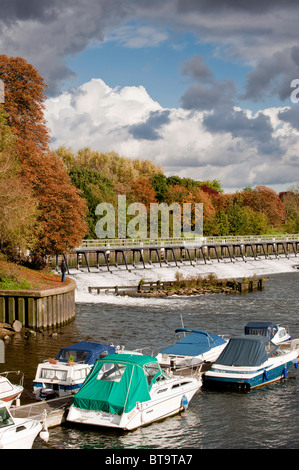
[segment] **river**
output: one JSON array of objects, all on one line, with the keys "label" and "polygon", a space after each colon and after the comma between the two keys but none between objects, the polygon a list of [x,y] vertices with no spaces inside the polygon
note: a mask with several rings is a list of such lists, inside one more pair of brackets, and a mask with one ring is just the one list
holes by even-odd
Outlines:
[{"label": "river", "polygon": [[[181,317],[185,326],[206,330],[210,333],[232,335],[242,334],[246,323],[252,319],[271,320],[287,327],[293,338],[299,338],[298,295],[299,271],[280,274],[271,274],[264,290],[244,295],[233,294],[153,299],[127,298],[101,295],[95,296],[88,302],[78,299],[76,317],[73,322],[56,330],[57,336],[50,336],[48,332],[24,339],[23,335],[16,335],[6,344],[5,355],[6,362],[4,370],[22,370],[25,375],[25,387],[32,392],[32,383],[38,363],[51,356],[55,356],[62,347],[81,340],[86,340],[123,345],[127,348],[145,348],[144,353],[156,354],[159,350],[174,342],[174,330],[181,325]],[[50,440],[46,444],[38,437],[33,446],[37,449],[219,449],[267,449],[272,448],[299,449],[299,372],[292,366],[287,379],[246,393],[212,391],[200,389],[191,402],[186,412],[128,433],[102,429],[80,428],[67,424],[50,429]],[[20,403],[31,400],[25,394]]]}]

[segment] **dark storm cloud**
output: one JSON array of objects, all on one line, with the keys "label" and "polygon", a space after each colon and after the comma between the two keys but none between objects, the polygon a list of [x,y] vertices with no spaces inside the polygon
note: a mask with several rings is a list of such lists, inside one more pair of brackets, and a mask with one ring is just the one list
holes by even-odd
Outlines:
[{"label": "dark storm cloud", "polygon": [[203,123],[207,130],[212,133],[230,133],[233,138],[240,138],[258,149],[261,153],[274,155],[280,152],[280,146],[279,141],[272,136],[273,130],[269,117],[262,114],[252,118],[248,117],[245,112],[241,110],[229,109],[224,108],[204,117]]},{"label": "dark storm cloud", "polygon": [[133,125],[128,127],[129,132],[135,139],[140,140],[157,140],[161,138],[160,131],[164,124],[168,124],[170,120],[169,117],[170,111],[166,110],[161,112],[159,111],[152,111],[149,117],[146,122]]},{"label": "dark storm cloud", "polygon": [[181,12],[199,11],[204,12],[211,12],[213,13],[218,11],[229,10],[246,12],[251,13],[262,13],[273,10],[275,8],[284,8],[297,6],[298,4],[297,0],[287,0],[283,2],[280,0],[262,0],[264,1],[256,0],[252,1],[244,0],[212,0],[214,1],[206,0],[178,0],[178,11]]},{"label": "dark storm cloud", "polygon": [[[212,2],[205,0],[170,0],[149,2],[145,0],[58,0],[1,0],[0,31],[0,50],[9,56],[21,56],[34,65],[45,79],[49,87],[48,96],[55,95],[66,80],[70,79],[73,73],[67,66],[65,61],[68,56],[78,54],[94,41],[104,41],[105,35],[115,28],[129,21],[140,21],[145,24],[151,24],[169,29],[193,32],[200,41],[209,42],[224,49],[226,54],[239,60],[260,60],[256,72],[249,77],[246,92],[250,96],[260,96],[269,81],[268,74],[275,61],[274,55],[271,64],[265,58],[288,47],[298,46],[298,34],[297,15],[299,6],[296,0],[283,2],[276,0],[270,1],[216,0]],[[184,65],[183,72],[206,84],[212,78],[211,73],[199,57]],[[298,57],[298,51],[294,51],[289,60],[294,66]],[[278,93],[283,97],[286,92],[281,85]],[[258,81],[263,79],[264,72],[264,86]],[[277,8],[282,9],[277,15]]]},{"label": "dark storm cloud", "polygon": [[261,59],[253,69],[248,73],[244,93],[241,97],[245,99],[249,99],[256,101],[263,99],[266,96],[278,96],[282,101],[290,97],[290,84],[293,79],[299,77],[299,46],[295,46],[287,50],[275,52],[272,56]]},{"label": "dark storm cloud", "polygon": [[295,129],[299,131],[299,104],[293,107],[288,109],[288,110],[280,112],[278,115],[278,117],[280,120],[289,124]]},{"label": "dark storm cloud", "polygon": [[192,110],[198,110],[202,111],[222,107],[230,107],[234,105],[233,101],[235,94],[235,85],[231,80],[227,79],[228,80],[214,81],[211,85],[193,84],[187,89],[180,99],[181,106],[185,109]]},{"label": "dark storm cloud", "polygon": [[1,4],[0,27],[0,49],[10,56],[21,56],[36,67],[48,85],[47,95],[52,96],[58,93],[64,81],[71,78],[74,73],[65,65],[66,56],[75,55],[82,51],[93,41],[103,41],[107,30],[120,24],[128,14],[133,15],[130,2],[119,0],[112,0],[108,2],[101,0],[61,0],[31,0],[27,1],[17,0],[5,1]]},{"label": "dark storm cloud", "polygon": [[203,58],[199,56],[196,56],[191,59],[187,61],[183,61],[182,64],[181,71],[182,75],[190,76],[193,79],[199,82],[204,83],[209,83],[214,80],[214,75],[213,73],[205,62]]},{"label": "dark storm cloud", "polygon": [[188,76],[197,83],[190,85],[181,97],[180,100],[181,105],[184,109],[193,110],[210,110],[220,106],[233,106],[233,98],[236,93],[235,85],[232,80],[228,79],[222,80],[216,80],[213,73],[205,62],[203,58],[199,56],[196,56],[191,59],[182,63],[181,72],[183,75]]},{"label": "dark storm cloud", "polygon": [[25,20],[32,19],[40,21],[47,21],[55,19],[59,14],[67,5],[69,3],[67,0],[63,2],[56,0],[25,0],[1,0],[1,19],[7,21]]}]

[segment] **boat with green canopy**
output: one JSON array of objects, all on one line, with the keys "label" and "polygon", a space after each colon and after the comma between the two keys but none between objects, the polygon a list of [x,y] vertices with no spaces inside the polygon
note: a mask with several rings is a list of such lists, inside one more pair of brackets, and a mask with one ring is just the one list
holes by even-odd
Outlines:
[{"label": "boat with green canopy", "polygon": [[156,358],[144,355],[126,354],[112,354],[97,360],[93,368],[80,389],[73,398],[66,421],[93,425],[111,427],[127,430],[131,430],[177,413],[186,409],[190,401],[202,384],[200,376],[195,374],[185,377],[168,375],[161,368]]}]

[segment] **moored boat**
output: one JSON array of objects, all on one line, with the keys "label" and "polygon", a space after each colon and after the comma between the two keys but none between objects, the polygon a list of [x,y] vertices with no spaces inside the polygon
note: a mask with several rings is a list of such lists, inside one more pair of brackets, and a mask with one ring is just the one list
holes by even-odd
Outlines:
[{"label": "moored boat", "polygon": [[[0,400],[6,403],[7,406],[10,407],[14,401],[17,403],[21,395],[24,390],[23,384],[24,376],[20,371],[8,371],[0,373]],[[12,374],[19,375],[20,379],[19,380],[19,384],[12,383],[12,379],[10,380],[7,378],[12,376]]]},{"label": "moored boat", "polygon": [[291,341],[291,337],[286,328],[279,325],[273,322],[267,321],[249,321],[245,326],[245,334],[258,335],[263,336],[267,336],[275,344],[280,344],[287,341]]},{"label": "moored boat", "polygon": [[36,399],[47,399],[66,396],[71,394],[75,394],[79,389],[93,366],[96,360],[102,356],[116,352],[115,346],[90,342],[82,341],[75,344],[62,348],[55,359],[49,359],[43,362],[38,365],[35,377],[33,381],[33,388]]},{"label": "moored boat", "polygon": [[273,343],[268,337],[255,335],[242,335],[244,336],[234,337],[230,339],[228,344],[210,369],[203,376],[203,382],[205,386],[212,387],[230,388],[247,390],[264,385],[282,378],[286,378],[288,370],[294,364],[296,368],[298,364],[298,343],[293,348],[291,343],[289,348],[281,348]]},{"label": "moored boat", "polygon": [[190,401],[201,386],[202,382],[200,376],[170,376],[162,370],[156,358],[144,355],[126,354],[113,354],[97,361],[93,369],[77,394],[73,398],[66,421],[104,427],[109,427],[127,430],[131,430],[177,413],[187,408]]},{"label": "moored boat", "polygon": [[213,334],[210,334],[204,331],[190,328],[178,328],[174,331],[180,338],[176,343],[160,351],[157,356],[156,356],[162,368],[170,368],[173,370],[179,368],[189,368],[196,367],[213,363],[220,354],[228,342],[221,336]]},{"label": "moored boat", "polygon": [[4,402],[0,402],[0,448],[5,449],[31,449],[34,441],[38,435],[42,430],[42,424],[37,420],[18,418],[13,418],[7,406]]}]

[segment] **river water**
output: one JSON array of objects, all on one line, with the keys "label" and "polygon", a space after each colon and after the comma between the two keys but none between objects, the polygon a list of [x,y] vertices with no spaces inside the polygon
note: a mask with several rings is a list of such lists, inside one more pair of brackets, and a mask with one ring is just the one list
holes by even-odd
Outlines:
[{"label": "river water", "polygon": [[[271,320],[288,327],[293,338],[299,338],[298,293],[299,272],[295,270],[289,273],[270,275],[263,291],[242,295],[217,295],[152,299],[136,299],[101,295],[88,302],[78,301],[75,321],[57,330],[57,337],[50,336],[48,332],[27,338],[17,334],[6,346],[5,353],[6,364],[2,366],[2,370],[22,370],[25,375],[25,387],[32,392],[32,382],[38,362],[51,356],[55,356],[62,347],[81,340],[86,340],[123,345],[127,348],[144,348],[146,354],[156,354],[161,349],[174,342],[174,329],[180,327],[182,318],[185,327],[191,327],[217,334],[234,335],[242,334],[246,323],[252,319]],[[186,412],[128,433],[94,428],[78,428],[68,424],[50,429],[50,440],[45,444],[38,436],[33,448],[44,449],[195,449],[240,449],[299,448],[299,370],[292,366],[287,379],[246,393],[211,391],[200,389],[191,402]],[[21,403],[30,402],[30,397],[23,395]]]}]

